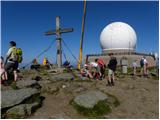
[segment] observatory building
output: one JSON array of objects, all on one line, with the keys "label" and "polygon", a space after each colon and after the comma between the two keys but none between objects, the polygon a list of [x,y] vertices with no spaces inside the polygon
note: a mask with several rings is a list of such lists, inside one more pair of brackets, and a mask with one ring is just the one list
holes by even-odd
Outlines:
[{"label": "observatory building", "polygon": [[86,59],[89,61],[94,61],[95,59],[101,57],[107,64],[109,60],[109,58],[108,54],[111,53],[117,58],[118,64],[119,65],[123,64],[122,63],[122,60],[125,60],[125,64],[126,64],[131,67],[134,60],[137,60],[137,64],[139,65],[139,61],[144,55],[149,63],[149,66],[155,66],[155,55],[151,54],[141,53],[137,52],[136,49],[137,36],[135,30],[129,25],[125,23],[121,22],[113,22],[105,27],[102,31],[100,35],[100,44],[102,49],[102,53],[100,54],[90,54],[86,55]]}]

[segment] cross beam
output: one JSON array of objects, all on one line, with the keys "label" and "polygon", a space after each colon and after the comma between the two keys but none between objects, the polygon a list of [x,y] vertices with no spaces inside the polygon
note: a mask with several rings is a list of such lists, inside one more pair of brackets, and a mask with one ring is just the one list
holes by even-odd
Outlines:
[{"label": "cross beam", "polygon": [[60,26],[60,18],[58,15],[56,18],[56,30],[50,30],[46,32],[45,33],[46,36],[51,35],[56,35],[57,47],[57,61],[58,67],[61,67],[62,65],[62,55],[61,42],[62,38],[61,40],[61,34],[64,33],[73,32],[73,28],[69,28],[61,29]]}]

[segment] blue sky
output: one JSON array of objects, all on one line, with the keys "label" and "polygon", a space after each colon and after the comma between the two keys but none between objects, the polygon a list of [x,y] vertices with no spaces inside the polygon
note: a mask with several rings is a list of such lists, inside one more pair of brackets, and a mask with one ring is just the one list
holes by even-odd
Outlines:
[{"label": "blue sky", "polygon": [[[55,40],[55,36],[45,36],[44,32],[55,28],[55,17],[60,15],[61,19],[61,28],[74,28],[74,32],[62,34],[62,38],[67,44],[70,48],[75,56],[78,57],[79,52],[81,29],[81,23],[83,11],[83,1],[73,1],[69,2],[59,1],[60,2],[53,1],[47,2],[43,1],[39,2],[26,2],[22,1],[20,2],[1,2],[1,29],[2,55],[4,56],[8,49],[9,41],[13,40],[17,42],[17,47],[23,48],[24,63],[28,62],[38,55],[42,51],[47,48],[52,41]],[[105,1],[88,1],[87,4],[87,9],[86,24],[85,28],[83,56],[87,54],[96,53],[101,53],[101,49],[99,41],[99,37],[101,32],[104,27],[112,22],[118,21],[125,22],[131,25],[135,29],[137,36],[137,51],[146,53],[151,52],[158,52],[159,50],[158,44],[159,38],[158,8],[158,1],[140,1],[142,2],[134,1],[127,1],[121,2],[111,1],[113,2]],[[56,43],[54,43],[51,49],[46,53],[40,57],[39,61],[41,62],[43,57],[45,56],[49,58],[49,60],[55,62],[56,60]],[[64,46],[63,46],[66,55],[73,63],[77,62],[74,59]]]}]

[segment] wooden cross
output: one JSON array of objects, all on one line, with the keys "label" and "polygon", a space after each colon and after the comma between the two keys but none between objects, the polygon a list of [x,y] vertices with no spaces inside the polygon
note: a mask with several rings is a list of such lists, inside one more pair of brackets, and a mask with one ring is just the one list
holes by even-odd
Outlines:
[{"label": "wooden cross", "polygon": [[58,15],[56,18],[56,30],[52,30],[45,32],[45,35],[56,35],[57,47],[57,61],[58,67],[61,67],[62,65],[62,55],[61,42],[62,38],[61,40],[61,34],[64,33],[73,32],[73,28],[69,28],[61,29],[60,26],[60,18]]}]

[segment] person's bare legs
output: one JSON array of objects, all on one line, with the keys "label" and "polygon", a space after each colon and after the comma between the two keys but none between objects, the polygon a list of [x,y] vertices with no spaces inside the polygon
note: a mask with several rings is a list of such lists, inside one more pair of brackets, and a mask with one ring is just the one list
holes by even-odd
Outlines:
[{"label": "person's bare legs", "polygon": [[8,75],[6,71],[5,71],[4,75],[5,75],[6,80],[8,80]]},{"label": "person's bare legs", "polygon": [[93,77],[91,73],[89,72],[88,71],[89,78],[93,79]]},{"label": "person's bare legs", "polygon": [[111,85],[111,70],[109,68],[108,73],[108,77],[107,81],[109,86]]},{"label": "person's bare legs", "polygon": [[144,75],[146,75],[146,65],[144,65]]},{"label": "person's bare legs", "polygon": [[17,79],[17,71],[16,70],[12,71],[14,72],[14,80],[16,83]]},{"label": "person's bare legs", "polygon": [[112,79],[111,84],[114,86],[115,79],[114,72],[112,72]]},{"label": "person's bare legs", "polygon": [[133,70],[133,72],[134,70],[133,75],[136,76],[136,67],[134,67]]},{"label": "person's bare legs", "polygon": [[145,75],[144,74],[144,67],[141,67],[141,76]]}]

